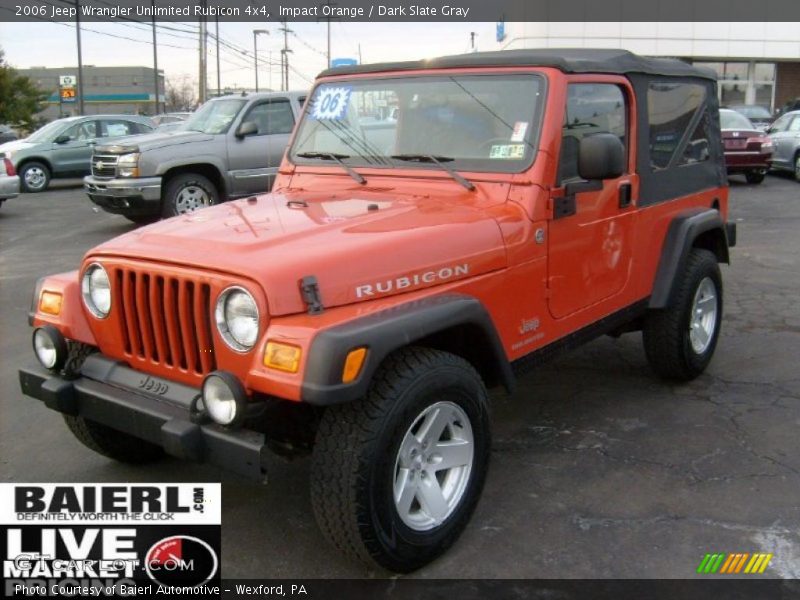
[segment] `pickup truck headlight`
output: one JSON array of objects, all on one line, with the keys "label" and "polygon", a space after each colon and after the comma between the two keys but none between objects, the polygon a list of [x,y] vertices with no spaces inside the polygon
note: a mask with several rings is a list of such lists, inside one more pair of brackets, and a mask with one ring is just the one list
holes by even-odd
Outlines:
[{"label": "pickup truck headlight", "polygon": [[96,317],[101,319],[107,317],[111,308],[111,292],[110,281],[106,271],[99,263],[93,263],[85,270],[81,283],[81,287],[83,299],[85,304],[91,313]]},{"label": "pickup truck headlight", "polygon": [[251,294],[243,288],[234,286],[223,291],[218,298],[215,311],[215,317],[218,329],[225,342],[236,351],[243,352],[251,350],[257,341],[259,330],[259,315],[256,303]]},{"label": "pickup truck headlight", "polygon": [[120,177],[138,177],[139,175],[138,163],[140,154],[138,153],[130,153],[119,156],[118,161],[118,173]]}]

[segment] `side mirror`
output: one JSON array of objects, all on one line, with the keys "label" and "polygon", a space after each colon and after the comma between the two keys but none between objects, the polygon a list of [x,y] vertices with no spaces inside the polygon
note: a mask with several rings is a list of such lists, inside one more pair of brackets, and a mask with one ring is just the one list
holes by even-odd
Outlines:
[{"label": "side mirror", "polygon": [[600,133],[581,138],[578,151],[578,173],[581,178],[588,181],[604,180],[618,177],[625,172],[625,153],[623,145],[618,137],[609,133]]},{"label": "side mirror", "polygon": [[240,139],[250,135],[258,134],[258,126],[255,122],[251,121],[243,121],[238,127],[235,133],[235,136]]},{"label": "side mirror", "polygon": [[54,139],[54,143],[59,144],[63,144],[69,142],[71,139],[69,135],[63,134],[58,136]]}]

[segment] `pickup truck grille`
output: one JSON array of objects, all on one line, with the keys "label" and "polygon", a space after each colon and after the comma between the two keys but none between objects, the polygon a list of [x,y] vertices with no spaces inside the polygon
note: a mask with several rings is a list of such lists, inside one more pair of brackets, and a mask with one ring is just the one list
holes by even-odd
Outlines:
[{"label": "pickup truck grille", "polygon": [[161,365],[200,377],[215,369],[215,362],[212,344],[210,294],[210,285],[188,277],[164,276],[126,267],[114,267],[110,275],[119,307],[123,346],[127,356],[148,362],[152,365]]},{"label": "pickup truck grille", "polygon": [[103,178],[114,178],[117,174],[117,166],[118,156],[114,155],[102,155],[96,154],[92,156],[91,171],[93,176]]}]

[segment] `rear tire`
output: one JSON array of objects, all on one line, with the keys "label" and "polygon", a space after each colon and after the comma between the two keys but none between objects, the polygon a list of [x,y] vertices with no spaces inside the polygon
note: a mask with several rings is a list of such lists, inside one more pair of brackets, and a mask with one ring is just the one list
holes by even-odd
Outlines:
[{"label": "rear tire", "polygon": [[751,184],[759,184],[763,182],[765,178],[765,172],[757,171],[750,171],[745,174],[747,182]]},{"label": "rear tire", "polygon": [[219,193],[215,186],[209,179],[202,175],[191,173],[184,173],[175,176],[168,180],[163,197],[162,216],[166,218],[188,213],[209,206],[217,204],[219,200]]},{"label": "rear tire", "polygon": [[20,180],[21,190],[26,193],[36,193],[45,191],[48,188],[51,176],[49,168],[43,163],[35,161],[31,161],[24,164],[18,173]]},{"label": "rear tire", "polygon": [[711,360],[717,343],[720,330],[723,304],[722,299],[722,279],[716,256],[708,250],[693,248],[688,255],[683,271],[678,274],[677,288],[673,304],[668,308],[654,311],[646,317],[643,329],[643,340],[648,362],[656,373],[666,379],[678,381],[690,381],[703,372]]},{"label": "rear tire", "polygon": [[122,462],[132,464],[145,464],[161,458],[164,454],[163,449],[153,444],[95,422],[79,417],[64,415],[64,419],[69,429],[78,440],[88,448],[106,457]]},{"label": "rear tire", "polygon": [[800,154],[798,154],[795,158],[794,169],[794,174],[795,178],[799,183],[800,181]]},{"label": "rear tire", "polygon": [[321,420],[312,459],[311,500],[319,527],[331,543],[344,553],[367,564],[398,572],[410,572],[430,562],[452,545],[465,528],[478,501],[487,471],[490,449],[488,395],[480,376],[466,360],[445,352],[423,348],[405,348],[388,357],[375,376],[367,396],[360,401],[328,407]]}]

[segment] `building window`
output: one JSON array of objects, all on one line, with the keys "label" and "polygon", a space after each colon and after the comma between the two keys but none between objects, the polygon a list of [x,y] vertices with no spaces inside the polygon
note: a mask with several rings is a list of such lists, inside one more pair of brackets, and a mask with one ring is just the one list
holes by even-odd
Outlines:
[{"label": "building window", "polygon": [[774,96],[776,67],[774,63],[744,62],[694,62],[695,65],[712,69],[717,74],[719,101],[721,105],[730,107],[740,105],[760,105],[772,112],[774,108]]}]

